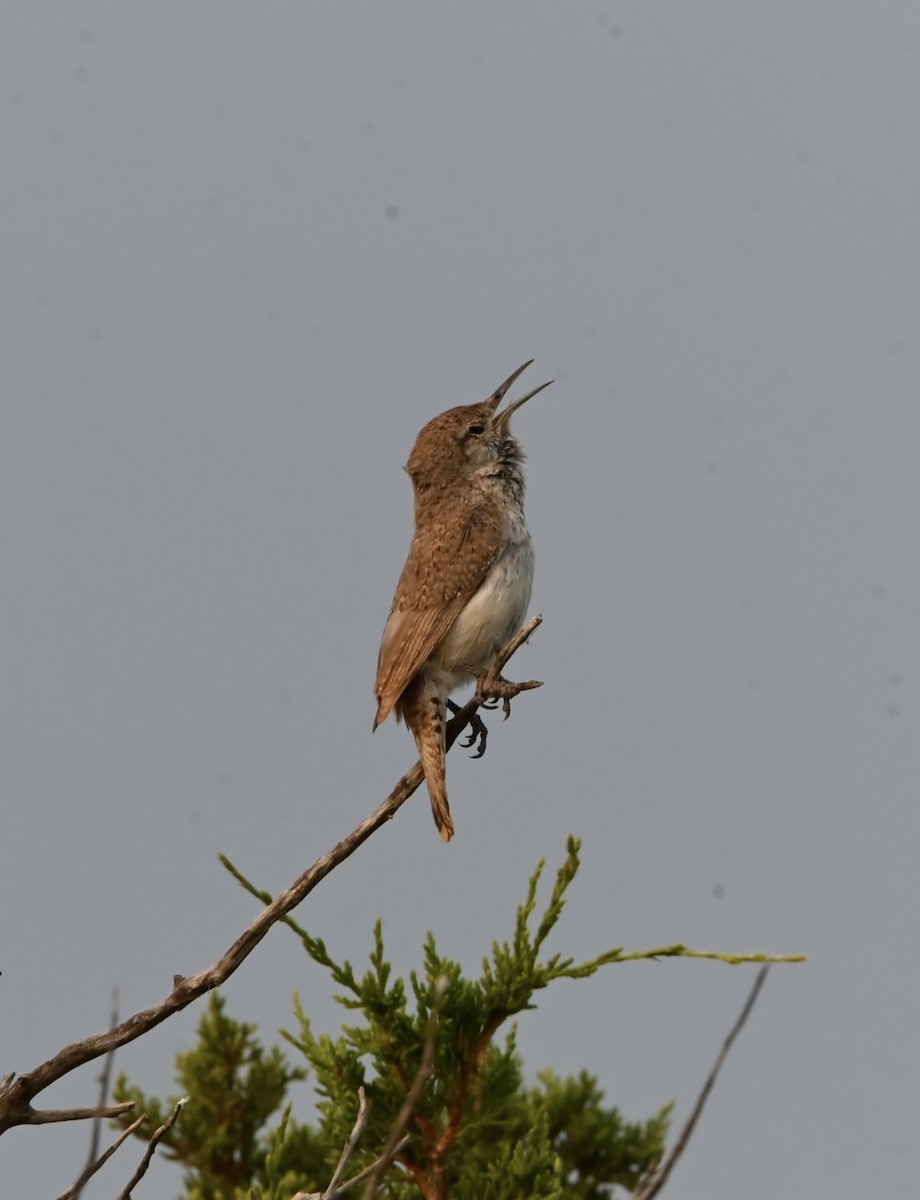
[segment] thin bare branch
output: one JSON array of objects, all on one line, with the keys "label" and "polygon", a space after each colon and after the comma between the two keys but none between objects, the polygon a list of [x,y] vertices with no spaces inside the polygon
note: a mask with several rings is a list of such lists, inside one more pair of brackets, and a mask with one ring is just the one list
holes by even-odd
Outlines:
[{"label": "thin bare branch", "polygon": [[414,1079],[392,1128],[387,1142],[370,1175],[364,1194],[364,1200],[375,1200],[384,1172],[395,1157],[402,1142],[411,1117],[433,1070],[438,1023],[448,983],[447,977],[442,975],[436,983],[431,1011],[429,1015],[421,1059]]},{"label": "thin bare branch", "polygon": [[[357,1184],[366,1178],[378,1166],[376,1161],[342,1184],[341,1177],[366,1127],[368,1116],[368,1108],[365,1089],[361,1086],[358,1090],[359,1102],[359,1111],[354,1125],[329,1184],[322,1192],[297,1192],[291,1200],[336,1200]],[[401,1149],[408,1139],[404,1137],[397,1148]]]},{"label": "thin bare branch", "polygon": [[177,1101],[171,1114],[153,1134],[149,1140],[145,1153],[137,1169],[126,1187],[119,1196],[117,1200],[131,1200],[131,1192],[146,1173],[157,1146],[164,1135],[174,1125],[189,1097],[183,1097]]},{"label": "thin bare branch", "polygon": [[[93,1119],[88,1157],[83,1171],[68,1196],[72,1194],[75,1200],[79,1200],[84,1184],[99,1168],[104,1160],[99,1160],[99,1148],[102,1130],[102,1118],[98,1116]],[[98,1103],[100,1108],[107,1104],[114,1061],[114,1049],[105,1056],[99,1078],[100,1090]],[[112,988],[112,1006],[109,1024],[110,1030],[118,1024],[118,988]],[[109,1153],[113,1152],[120,1145],[119,1141]]]},{"label": "thin bare branch", "polygon": [[[364,1168],[356,1175],[337,1186],[334,1192],[328,1189],[323,1192],[314,1193],[298,1192],[290,1200],[337,1200],[365,1180],[378,1168],[379,1158]],[[390,1161],[397,1156],[410,1140],[408,1136],[404,1136],[391,1153]]]},{"label": "thin bare branch", "polygon": [[147,1114],[143,1114],[126,1128],[110,1147],[97,1158],[88,1164],[77,1181],[71,1189],[58,1198],[58,1200],[77,1200],[86,1183],[105,1163],[118,1149],[143,1123]]},{"label": "thin bare branch", "polygon": [[745,1024],[762,988],[769,970],[769,966],[763,966],[758,973],[750,993],[736,1021],[725,1040],[710,1072],[698,1096],[692,1111],[677,1140],[662,1164],[633,1194],[632,1200],[652,1200],[666,1183],[672,1170],[684,1151],[694,1130],[729,1052],[736,1038]]},{"label": "thin bare branch", "polygon": [[359,1109],[356,1121],[331,1179],[323,1195],[324,1200],[337,1191],[339,1184],[348,1162],[366,1126],[368,1117],[368,1108],[365,1090],[363,1086],[358,1088]]},{"label": "thin bare branch", "polygon": [[[224,983],[264,938],[272,926],[302,902],[312,889],[353,853],[381,826],[390,820],[424,780],[421,766],[417,763],[400,780],[376,810],[327,853],[322,855],[270,904],[265,907],[215,964],[192,976],[175,975],[173,989],[162,1002],[137,1013],[103,1034],[91,1036],[66,1046],[45,1063],[21,1076],[7,1075],[0,1083],[0,1134],[17,1125],[117,1115],[131,1106],[126,1105],[111,1109],[88,1108],[54,1112],[37,1112],[30,1102],[52,1084],[75,1069],[138,1038],[193,1002],[197,998]],[[535,616],[496,656],[499,670],[542,621]],[[448,745],[452,744],[478,706],[474,698],[447,725]]]},{"label": "thin bare branch", "polygon": [[30,1108],[21,1121],[12,1122],[18,1124],[38,1125],[90,1119],[105,1119],[116,1118],[134,1107],[134,1101],[101,1107],[91,1107],[60,1110],[35,1110]]},{"label": "thin bare branch", "polygon": [[[370,1175],[376,1171],[384,1156],[384,1154],[357,1174],[339,1186],[334,1196],[330,1195],[325,1196],[322,1200],[336,1200],[350,1190],[366,1180]],[[392,1162],[409,1142],[409,1138],[407,1134],[394,1146],[387,1153],[387,1162]]]},{"label": "thin bare branch", "polygon": [[382,1152],[375,1161],[344,1183],[339,1182],[346,1166],[366,1126],[368,1115],[368,1109],[364,1087],[359,1088],[359,1112],[354,1126],[329,1185],[322,1193],[298,1192],[291,1200],[336,1200],[361,1182],[368,1181],[363,1200],[375,1200],[384,1172],[409,1141],[405,1131],[433,1069],[438,1022],[447,986],[447,978],[443,976],[436,983],[432,1007],[427,1024],[420,1064]]}]

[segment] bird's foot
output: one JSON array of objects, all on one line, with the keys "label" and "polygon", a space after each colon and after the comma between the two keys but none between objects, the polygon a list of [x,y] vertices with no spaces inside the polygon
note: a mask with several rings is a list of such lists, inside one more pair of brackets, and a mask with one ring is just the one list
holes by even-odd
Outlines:
[{"label": "bird's foot", "polygon": [[[476,758],[481,758],[485,752],[488,735],[488,730],[478,713],[474,712],[468,719],[468,736],[460,743],[465,749],[477,745],[477,751],[469,757]],[[446,705],[454,715],[461,711],[461,706],[449,700]]]},{"label": "bird's foot", "polygon": [[531,690],[542,686],[542,681],[533,680],[517,683],[508,681],[493,667],[487,672],[477,676],[477,691],[474,697],[482,707],[494,708],[501,702],[505,721],[510,715],[511,700],[524,691]]}]

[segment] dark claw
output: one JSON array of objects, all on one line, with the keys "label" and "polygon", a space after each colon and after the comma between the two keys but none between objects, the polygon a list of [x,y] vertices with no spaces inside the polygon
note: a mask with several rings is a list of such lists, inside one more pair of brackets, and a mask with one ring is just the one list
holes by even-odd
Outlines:
[{"label": "dark claw", "polygon": [[473,714],[470,721],[470,734],[468,740],[464,743],[467,748],[472,747],[478,740],[478,748],[476,752],[469,757],[474,758],[481,758],[485,753],[488,735],[488,729],[478,714]]},{"label": "dark claw", "polygon": [[[478,750],[469,757],[474,758],[481,758],[485,752],[488,734],[487,727],[476,712],[469,718],[469,731],[467,736],[461,740],[461,745],[465,748],[469,749],[478,742]],[[449,699],[446,703],[452,714],[456,715],[462,707]]]}]

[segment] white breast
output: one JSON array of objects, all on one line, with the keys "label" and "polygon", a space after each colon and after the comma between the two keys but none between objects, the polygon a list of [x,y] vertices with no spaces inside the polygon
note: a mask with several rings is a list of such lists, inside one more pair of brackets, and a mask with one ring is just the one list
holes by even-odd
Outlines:
[{"label": "white breast", "polygon": [[439,675],[447,688],[451,690],[470,678],[464,667],[484,672],[492,663],[496,646],[504,645],[522,625],[531,596],[534,568],[534,557],[531,539],[521,516],[514,514],[509,520],[504,546],[486,578],[466,606],[429,661],[429,669]]}]

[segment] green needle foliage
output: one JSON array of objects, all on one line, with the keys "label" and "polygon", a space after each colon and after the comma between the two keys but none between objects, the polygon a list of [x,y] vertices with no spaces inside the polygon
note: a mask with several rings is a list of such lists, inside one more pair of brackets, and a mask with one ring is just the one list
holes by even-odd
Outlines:
[{"label": "green needle foliage", "polygon": [[[286,1102],[290,1083],[306,1078],[306,1070],[289,1066],[280,1048],[265,1050],[256,1037],[255,1026],[227,1017],[224,998],[212,993],[198,1026],[196,1046],[176,1056],[175,1078],[181,1094],[190,1098],[179,1121],[166,1133],[158,1150],[165,1158],[180,1162],[185,1168],[185,1200],[231,1200],[249,1196],[250,1186],[268,1184],[267,1160],[273,1137],[266,1126]],[[281,1176],[296,1180],[304,1170],[321,1171],[326,1158],[311,1127],[288,1121],[281,1155],[276,1157]],[[112,1092],[120,1100],[135,1100],[134,1113],[121,1123],[127,1127],[136,1114],[145,1113],[147,1118],[137,1134],[147,1140],[173,1109],[177,1096],[165,1102],[145,1094],[120,1075]]]},{"label": "green needle foliage", "polygon": [[[662,956],[706,956],[733,962],[768,960],[765,955],[700,954],[677,944],[639,953],[613,949],[585,962],[544,952],[544,943],[562,915],[565,895],[579,867],[579,842],[569,837],[566,857],[539,922],[532,928],[543,862],[533,874],[510,941],[494,942],[478,979],[466,978],[457,963],[441,955],[430,933],[425,944],[422,970],[395,979],[385,955],[381,922],[376,923],[369,968],[359,977],[349,962],[335,962],[322,941],[286,917],[310,958],[329,973],[340,1003],[356,1017],[336,1037],[316,1033],[295,995],[296,1031],[283,1035],[304,1056],[313,1076],[317,1098],[316,1126],[294,1122],[288,1109],[273,1131],[267,1125],[286,1103],[289,1084],[304,1074],[287,1066],[280,1050],[263,1051],[251,1026],[232,1021],[214,996],[200,1024],[198,1045],[177,1058],[177,1081],[191,1100],[163,1144],[186,1167],[184,1200],[289,1200],[298,1190],[320,1193],[330,1180],[358,1117],[360,1088],[367,1094],[366,1122],[344,1172],[345,1180],[370,1167],[404,1129],[396,1127],[402,1109],[407,1141],[383,1172],[379,1195],[400,1200],[609,1200],[618,1186],[629,1191],[663,1156],[670,1105],[646,1121],[627,1122],[614,1107],[606,1107],[596,1080],[586,1072],[565,1080],[546,1070],[527,1088],[515,1042],[513,1017],[533,1007],[535,993],[556,980],[585,978],[609,963]],[[119,1080],[116,1099],[134,1099],[150,1118],[138,1135],[148,1137],[170,1109]],[[264,903],[270,901],[224,859],[237,880]],[[404,1108],[410,1092],[417,1097],[409,1113]]]}]

